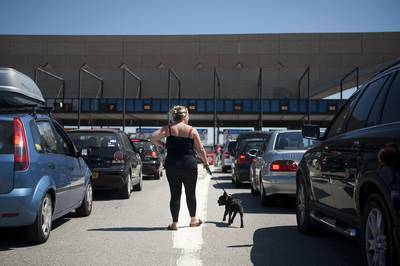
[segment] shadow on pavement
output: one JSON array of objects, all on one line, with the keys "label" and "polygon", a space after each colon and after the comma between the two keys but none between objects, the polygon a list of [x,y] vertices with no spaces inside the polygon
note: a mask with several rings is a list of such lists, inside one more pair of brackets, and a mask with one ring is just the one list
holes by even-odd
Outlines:
[{"label": "shadow on pavement", "polygon": [[113,232],[139,232],[158,231],[168,231],[166,227],[117,227],[113,228],[104,228],[88,229],[88,231],[94,231]]},{"label": "shadow on pavement", "polygon": [[289,197],[285,195],[276,195],[271,198],[271,207],[265,207],[261,205],[261,200],[259,195],[253,195],[249,192],[250,193],[236,193],[232,194],[233,198],[241,200],[245,213],[256,213],[279,214],[295,214],[295,200],[293,197]]},{"label": "shadow on pavement", "polygon": [[[37,245],[32,243],[27,239],[26,232],[26,227],[17,227],[13,228],[0,228],[0,252],[10,250],[27,247],[33,246]],[[71,217],[75,217],[75,214],[71,212],[65,216],[54,221],[52,225],[52,231],[56,230],[56,229],[64,224],[70,220],[71,220]],[[51,239],[51,234],[50,237]]]},{"label": "shadow on pavement", "polygon": [[120,198],[120,196],[116,190],[94,190],[93,195],[93,201],[101,201],[120,200],[124,200]]},{"label": "shadow on pavement", "polygon": [[[227,222],[221,222],[209,221],[204,222],[207,224],[215,224],[216,227],[223,228],[227,228],[232,226],[229,226]],[[234,228],[233,226],[232,228]]]},{"label": "shadow on pavement", "polygon": [[297,231],[296,226],[281,226],[277,227],[264,228],[256,230],[253,237],[253,247],[251,251],[251,260],[254,265],[336,265],[362,265],[360,248],[358,242],[345,237],[330,231],[322,231],[318,236],[306,236]]}]

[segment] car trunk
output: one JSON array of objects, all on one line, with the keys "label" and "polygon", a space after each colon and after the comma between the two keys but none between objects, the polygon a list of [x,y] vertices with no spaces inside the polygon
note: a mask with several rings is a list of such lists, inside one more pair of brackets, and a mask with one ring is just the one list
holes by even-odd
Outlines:
[{"label": "car trunk", "polygon": [[14,183],[14,144],[13,146],[14,140],[14,129],[13,122],[9,120],[8,121],[4,120],[0,120],[0,194],[8,193],[13,189]]},{"label": "car trunk", "polygon": [[91,149],[91,153],[87,156],[84,158],[86,162],[90,168],[108,168],[112,166],[117,164],[115,158],[115,154],[119,151],[120,151],[118,147],[92,147]]}]

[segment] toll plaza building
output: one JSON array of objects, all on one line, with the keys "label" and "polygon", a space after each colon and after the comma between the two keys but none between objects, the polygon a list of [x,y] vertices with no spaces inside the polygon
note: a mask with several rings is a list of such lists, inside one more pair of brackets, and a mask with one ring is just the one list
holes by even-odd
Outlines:
[{"label": "toll plaza building", "polygon": [[400,32],[384,33],[334,33],[300,34],[188,35],[140,36],[42,36],[0,35],[0,66],[15,68],[36,80],[47,101],[47,105],[55,108],[54,116],[65,125],[118,126],[157,126],[166,123],[168,107],[177,104],[189,105],[193,124],[199,126],[233,126],[237,127],[278,126],[297,127],[307,121],[309,112],[311,121],[321,125],[327,125],[344,101],[338,100],[322,100],[327,96],[344,89],[360,85],[377,71],[400,59]]}]

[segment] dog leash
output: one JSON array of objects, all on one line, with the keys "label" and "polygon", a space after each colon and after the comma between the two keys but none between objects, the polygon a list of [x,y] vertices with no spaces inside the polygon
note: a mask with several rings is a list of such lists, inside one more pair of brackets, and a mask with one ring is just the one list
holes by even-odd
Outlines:
[{"label": "dog leash", "polygon": [[[209,167],[208,164],[205,168],[207,172],[211,177],[212,179],[213,177],[212,172]],[[226,192],[224,188],[223,189],[222,184],[217,181],[217,179],[214,179],[214,180],[219,186],[223,191],[224,192]]]}]

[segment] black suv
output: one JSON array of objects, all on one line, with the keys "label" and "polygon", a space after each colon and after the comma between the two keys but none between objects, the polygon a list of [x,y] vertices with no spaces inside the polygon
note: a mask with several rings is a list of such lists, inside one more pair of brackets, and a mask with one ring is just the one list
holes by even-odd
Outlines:
[{"label": "black suv", "polygon": [[298,229],[305,234],[313,232],[317,224],[323,224],[345,235],[359,239],[366,265],[395,265],[398,261],[398,256],[400,252],[400,158],[399,154],[400,140],[400,62],[394,65],[376,75],[369,81],[346,102],[335,117],[326,131],[323,137],[319,137],[319,129],[315,126],[308,125],[303,128],[303,135],[310,138],[321,139],[321,143],[307,151],[304,155],[299,167],[297,174],[296,212]]},{"label": "black suv", "polygon": [[153,144],[149,140],[143,139],[131,139],[132,143],[140,155],[142,161],[143,167],[142,171],[144,175],[151,175],[155,178],[159,180],[162,175],[162,154],[160,150]]},{"label": "black suv", "polygon": [[253,160],[255,156],[256,151],[260,149],[263,143],[271,137],[271,132],[254,131],[240,134],[237,138],[236,142],[235,153],[232,165],[232,182],[236,184],[236,187],[241,187],[242,182],[250,182],[250,167]]}]

